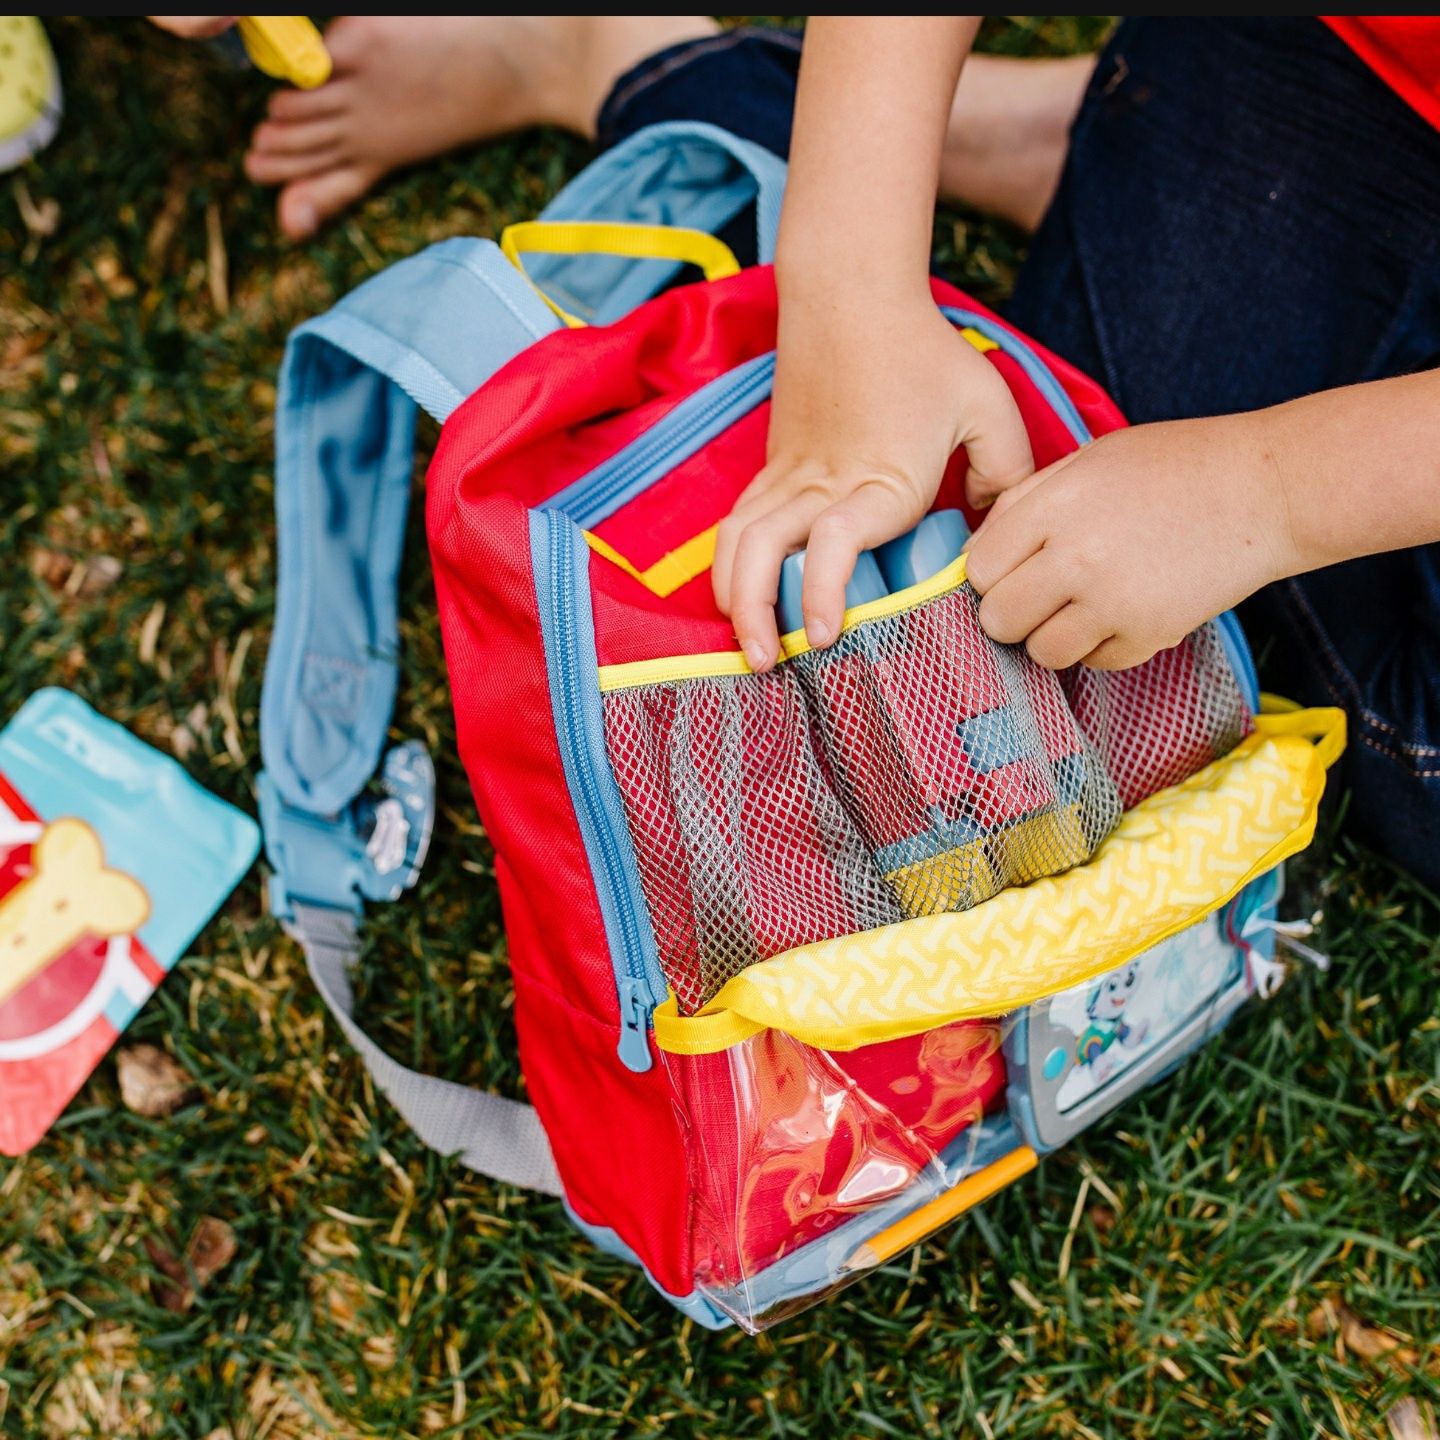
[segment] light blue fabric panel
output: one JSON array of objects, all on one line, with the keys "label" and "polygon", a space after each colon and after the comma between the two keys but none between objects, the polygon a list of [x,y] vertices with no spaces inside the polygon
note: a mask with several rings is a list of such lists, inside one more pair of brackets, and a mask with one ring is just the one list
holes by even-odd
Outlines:
[{"label": "light blue fabric panel", "polygon": [[286,802],[312,814],[335,814],[351,801],[378,767],[393,703],[396,679],[397,583],[412,473],[417,404],[440,420],[507,361],[560,323],[490,241],[449,240],[389,268],[292,334],[281,371],[276,420],[276,491],[279,573],[276,625],[262,699],[262,749],[266,768]]}]

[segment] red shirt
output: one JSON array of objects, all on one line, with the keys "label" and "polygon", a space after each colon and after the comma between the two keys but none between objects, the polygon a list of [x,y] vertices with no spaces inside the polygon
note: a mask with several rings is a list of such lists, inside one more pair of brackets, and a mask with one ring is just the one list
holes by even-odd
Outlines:
[{"label": "red shirt", "polygon": [[1440,129],[1440,16],[1322,16],[1322,20],[1403,99],[1432,125]]}]

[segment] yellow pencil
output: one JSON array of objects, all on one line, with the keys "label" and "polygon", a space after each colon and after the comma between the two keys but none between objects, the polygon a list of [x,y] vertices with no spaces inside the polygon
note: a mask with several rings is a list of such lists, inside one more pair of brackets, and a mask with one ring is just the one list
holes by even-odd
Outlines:
[{"label": "yellow pencil", "polygon": [[846,1272],[869,1268],[889,1260],[963,1212],[987,1199],[1035,1167],[1039,1157],[1032,1148],[1022,1145],[959,1183],[874,1236],[855,1250],[842,1267]]}]

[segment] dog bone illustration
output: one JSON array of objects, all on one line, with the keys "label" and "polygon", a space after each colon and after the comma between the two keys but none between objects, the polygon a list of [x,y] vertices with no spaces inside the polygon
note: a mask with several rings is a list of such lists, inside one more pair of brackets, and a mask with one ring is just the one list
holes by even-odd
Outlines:
[{"label": "dog bone illustration", "polygon": [[101,842],[91,827],[78,819],[63,818],[48,825],[31,852],[32,874],[0,899],[0,1003],[87,934],[101,939],[134,932],[149,916],[149,898],[141,885],[132,876],[105,866]]}]

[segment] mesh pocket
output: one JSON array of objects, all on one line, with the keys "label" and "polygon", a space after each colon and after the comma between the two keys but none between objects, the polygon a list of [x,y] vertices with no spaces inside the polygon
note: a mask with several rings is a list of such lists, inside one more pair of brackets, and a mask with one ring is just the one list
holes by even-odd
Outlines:
[{"label": "mesh pocket", "polygon": [[1086,859],[1114,826],[1121,810],[1115,789],[1071,713],[1055,676],[1030,662],[1019,650],[995,645],[979,626],[977,596],[966,585],[913,610],[865,623],[842,635],[831,649],[806,653],[792,661],[804,685],[843,799],[868,842],[876,868],[886,877],[907,917],[966,909],[1011,885],[1063,870]]},{"label": "mesh pocket", "polygon": [[605,700],[606,741],[632,834],[662,966],[684,1013],[693,1013],[733,975],[761,960],[797,945],[889,924],[903,917],[891,891],[871,865],[866,844],[825,776],[802,691],[790,666],[768,674],[684,680],[611,693]]},{"label": "mesh pocket", "polygon": [[1156,791],[1180,782],[1235,747],[1253,729],[1253,717],[1214,621],[1189,634],[1179,645],[1159,653],[1143,665],[1124,671],[1099,671],[1076,666],[1060,677],[1072,714],[1116,784],[1122,806],[1127,810]]},{"label": "mesh pocket", "polygon": [[975,592],[963,585],[915,608],[856,624],[829,649],[798,655],[769,674],[688,678],[611,691],[604,696],[607,750],[626,809],[661,965],[686,1015],[702,1007],[734,974],[787,949],[916,917],[968,909],[1007,887],[1063,871],[1088,859],[1128,807],[1231,750],[1250,728],[1249,712],[1213,625],[1133,671],[1051,673],[983,634]]}]

